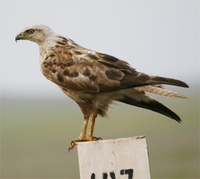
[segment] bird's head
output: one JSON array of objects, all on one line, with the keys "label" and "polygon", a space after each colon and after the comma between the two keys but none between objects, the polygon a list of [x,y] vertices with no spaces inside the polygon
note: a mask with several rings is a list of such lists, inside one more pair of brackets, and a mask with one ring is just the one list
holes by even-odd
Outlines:
[{"label": "bird's head", "polygon": [[38,43],[39,45],[43,42],[50,36],[54,33],[49,27],[44,25],[40,23],[39,23],[37,24],[36,24],[29,26],[25,28],[19,33],[18,34],[15,39],[16,43],[17,41],[18,40],[28,40]]}]

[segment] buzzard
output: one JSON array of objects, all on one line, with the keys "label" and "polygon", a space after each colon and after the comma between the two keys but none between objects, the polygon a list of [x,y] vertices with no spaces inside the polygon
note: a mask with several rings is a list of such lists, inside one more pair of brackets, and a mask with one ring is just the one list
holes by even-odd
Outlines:
[{"label": "buzzard", "polygon": [[[146,95],[145,92],[148,92],[170,97],[183,98],[188,98],[185,95],[165,89],[162,84],[179,86],[182,87],[188,87],[188,85],[182,81],[174,79],[156,76],[148,75],[144,73],[138,72],[126,62],[107,54],[97,52],[83,47],[79,45],[72,40],[68,38],[53,32],[50,28],[45,25],[38,23],[25,28],[16,36],[15,40],[28,40],[38,43],[40,50],[40,56],[39,58],[42,72],[45,77],[56,84],[64,93],[75,101],[79,106],[84,116],[84,120],[82,130],[78,138],[73,140],[72,141],[69,150],[75,146],[76,142],[85,141],[91,141],[101,139],[99,138],[93,137],[94,126],[97,115],[105,117],[110,103],[115,100],[121,102],[131,105],[155,111],[175,120],[180,123],[181,121],[179,116],[159,102],[155,100],[151,97]],[[88,134],[86,137],[86,131],[89,120],[90,122]]]}]

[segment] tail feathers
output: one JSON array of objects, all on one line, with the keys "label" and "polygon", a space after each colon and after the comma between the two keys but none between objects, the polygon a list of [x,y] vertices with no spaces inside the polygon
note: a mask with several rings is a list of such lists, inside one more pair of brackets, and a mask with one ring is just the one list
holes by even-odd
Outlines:
[{"label": "tail feathers", "polygon": [[133,88],[139,91],[144,91],[156,94],[165,96],[169,97],[180,98],[188,98],[187,96],[173,91],[166,89],[165,89],[160,85],[149,85],[145,86],[137,87]]},{"label": "tail feathers", "polygon": [[164,84],[173,85],[177,86],[184,87],[188,88],[189,87],[185,82],[178,80],[170,78],[161,77],[157,76],[151,76],[151,80],[153,84]]},{"label": "tail feathers", "polygon": [[157,112],[173,119],[180,123],[181,123],[181,120],[179,116],[165,106],[159,102],[148,96],[145,96],[144,93],[142,97],[139,101],[138,99],[140,98],[134,98],[130,96],[124,95],[123,98],[117,100],[119,101],[127,104],[132,105],[143,108],[151,110]]}]

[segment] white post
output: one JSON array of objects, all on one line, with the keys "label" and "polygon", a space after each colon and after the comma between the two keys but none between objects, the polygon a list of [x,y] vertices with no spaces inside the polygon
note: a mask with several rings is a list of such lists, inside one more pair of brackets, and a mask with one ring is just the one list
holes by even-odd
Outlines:
[{"label": "white post", "polygon": [[122,138],[110,140],[103,140],[88,142],[78,142],[78,154],[79,162],[80,178],[83,179],[150,179],[149,163],[148,156],[147,145],[145,136],[137,136],[139,137]]}]

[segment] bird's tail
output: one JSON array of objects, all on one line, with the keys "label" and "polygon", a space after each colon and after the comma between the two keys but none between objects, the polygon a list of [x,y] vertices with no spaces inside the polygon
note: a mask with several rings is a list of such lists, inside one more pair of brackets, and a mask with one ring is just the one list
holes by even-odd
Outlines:
[{"label": "bird's tail", "polygon": [[169,97],[180,98],[189,98],[186,95],[166,89],[164,89],[162,85],[148,85],[144,86],[137,87],[133,88],[139,91],[144,91],[160,95]]}]

